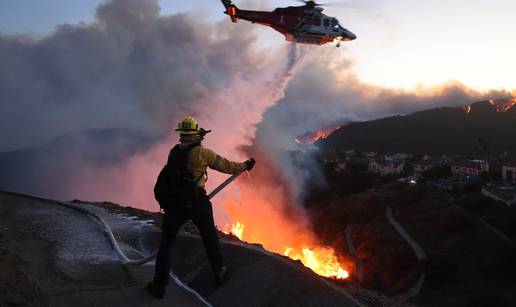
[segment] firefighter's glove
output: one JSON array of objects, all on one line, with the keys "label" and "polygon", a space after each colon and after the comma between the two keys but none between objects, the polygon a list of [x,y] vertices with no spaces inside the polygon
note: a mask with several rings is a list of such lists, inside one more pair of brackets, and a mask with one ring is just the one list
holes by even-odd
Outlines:
[{"label": "firefighter's glove", "polygon": [[254,166],[256,162],[254,158],[251,158],[243,163],[247,164],[246,165],[246,170],[250,171]]}]

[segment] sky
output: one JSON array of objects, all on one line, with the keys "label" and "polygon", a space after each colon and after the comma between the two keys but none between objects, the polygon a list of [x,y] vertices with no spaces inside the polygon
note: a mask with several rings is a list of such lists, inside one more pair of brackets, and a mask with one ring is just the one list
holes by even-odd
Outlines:
[{"label": "sky", "polygon": [[[442,2],[446,9],[431,5],[406,7],[400,2],[379,2],[361,3],[366,9],[328,9],[328,14],[338,17],[344,26],[359,36],[338,49],[334,45],[310,46],[285,42],[283,37],[269,28],[245,22],[231,24],[218,1],[121,0],[64,2],[49,0],[44,7],[38,2],[2,0],[0,7],[0,152],[37,148],[51,148],[30,172],[38,183],[27,185],[26,173],[18,168],[19,181],[9,178],[6,182],[45,192],[46,196],[67,199],[109,200],[125,204],[141,204],[140,208],[153,205],[152,186],[172,143],[178,140],[173,129],[186,114],[195,117],[202,126],[213,131],[205,141],[207,147],[232,160],[243,161],[251,156],[260,161],[258,180],[264,183],[242,191],[242,202],[236,199],[234,204],[253,203],[253,218],[282,202],[289,211],[303,195],[305,182],[312,184],[317,164],[310,160],[304,165],[293,164],[288,150],[297,148],[294,137],[326,127],[442,106],[461,106],[497,95],[505,98],[508,93],[482,93],[474,88],[514,87],[506,73],[512,70],[512,40],[481,36],[492,41],[488,49],[476,42],[471,46],[468,23],[473,11],[486,9],[480,5],[466,14],[460,22],[448,10],[458,9]],[[113,130],[137,141],[142,134],[157,140],[155,144],[139,144],[137,153],[127,152],[125,139],[111,134]],[[92,147],[93,140],[104,150],[106,145],[127,158],[108,165],[103,150],[79,150]],[[283,3],[248,0],[236,3],[243,8],[271,8]],[[497,35],[509,37],[514,26],[500,26]],[[404,90],[424,84],[440,84],[432,89]],[[60,161],[60,176],[56,179],[56,161]],[[222,181],[222,177],[211,177],[209,184]],[[507,23],[502,11],[497,18]],[[286,200],[278,200],[278,195],[286,195]],[[20,165],[26,167],[26,160],[20,160]],[[271,177],[271,169],[279,172]],[[481,31],[493,32],[495,28]]]},{"label": "sky", "polygon": [[[516,19],[512,17],[516,9],[516,1],[508,0],[434,0],[430,1],[398,0],[365,0],[361,1],[341,1],[352,4],[359,3],[364,9],[328,7],[324,12],[338,18],[343,26],[356,34],[359,39],[345,44],[342,55],[353,60],[355,72],[360,80],[376,85],[407,89],[433,86],[452,80],[458,81],[478,90],[499,89],[512,90],[516,88],[516,79],[512,76],[516,70],[516,39]],[[90,22],[94,20],[95,9],[101,0],[49,0],[45,1],[31,0],[2,0],[0,4],[0,32],[6,34],[27,34],[40,37],[52,31],[56,25],[67,23]],[[160,0],[161,14],[173,14],[179,12],[193,12],[201,18],[216,21],[224,18],[222,4],[217,0],[194,0],[188,1]],[[234,1],[240,8],[265,9],[297,4],[293,0],[245,1]],[[281,36],[270,29],[258,26],[264,38],[263,45],[284,43]]]},{"label": "sky", "polygon": [[[153,199],[152,186],[177,135],[173,129],[183,116],[192,115],[204,127],[213,131],[203,144],[235,162],[254,157],[259,161],[252,174],[219,194],[215,211],[217,223],[242,221],[253,238],[245,238],[269,246],[275,245],[274,251],[303,242],[309,228],[299,203],[307,184],[314,185],[317,172],[315,160],[292,162],[288,149],[298,149],[294,141],[296,136],[330,125],[416,111],[437,106],[461,106],[485,97],[473,89],[516,88],[510,74],[516,67],[512,57],[515,52],[514,27],[510,14],[516,8],[510,2],[494,1],[486,2],[455,0],[452,4],[439,0],[426,1],[376,0],[360,1],[361,9],[327,9],[328,15],[336,17],[359,38],[338,49],[333,45],[309,46],[285,42],[283,37],[269,28],[244,22],[233,24],[228,19],[219,0],[114,0],[103,2],[96,0],[1,0],[0,8],[0,152],[33,148],[45,144],[37,161],[19,160],[18,166],[8,163],[13,172],[2,172],[11,189],[61,199],[107,200],[153,210],[159,209]],[[237,1],[238,7],[270,9],[296,3],[292,1]],[[153,144],[139,144],[137,153],[126,150],[126,139],[139,140],[141,133],[160,140]],[[433,91],[397,89],[436,85],[447,83]],[[211,173],[208,191],[225,177]],[[106,152],[118,152],[126,158],[113,160]],[[448,83],[450,79],[466,84]]]}]

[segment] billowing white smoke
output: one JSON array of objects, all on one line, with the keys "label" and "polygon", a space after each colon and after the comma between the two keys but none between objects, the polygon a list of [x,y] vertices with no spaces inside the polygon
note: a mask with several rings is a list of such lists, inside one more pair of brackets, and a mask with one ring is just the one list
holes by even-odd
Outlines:
[{"label": "billowing white smoke", "polygon": [[[71,199],[107,200],[151,210],[159,210],[151,191],[156,177],[177,137],[172,131],[179,119],[187,115],[193,115],[205,129],[213,129],[204,144],[230,159],[243,161],[253,154],[259,160],[256,169],[220,194],[214,202],[217,224],[239,221],[245,225],[244,239],[262,243],[273,251],[284,253],[286,246],[299,250],[306,246],[325,254],[333,255],[333,251],[321,250],[299,203],[306,183],[317,181],[317,164],[307,162],[301,167],[294,166],[287,151],[294,148],[294,136],[337,122],[365,119],[396,113],[404,113],[429,106],[469,103],[478,94],[459,85],[427,93],[409,93],[378,88],[362,84],[351,74],[349,63],[333,65],[334,54],[343,50],[324,47],[285,45],[262,50],[257,45],[256,26],[246,23],[232,24],[226,20],[219,23],[205,23],[188,14],[161,16],[157,0],[110,0],[97,7],[96,21],[90,24],[60,26],[51,35],[39,40],[18,36],[0,35],[0,128],[2,134],[1,151],[38,145],[58,136],[95,128],[116,128],[122,131],[137,130],[160,140],[152,146],[144,146],[135,154],[133,146],[125,146],[125,139],[133,137],[134,133],[123,133],[121,149],[131,148],[130,156],[116,161],[119,155],[108,156],[111,163],[87,164],[68,156],[73,150],[65,145],[40,161],[42,165],[31,165],[27,159],[21,159],[26,168],[43,170],[30,177],[25,172],[17,173],[22,191],[48,191],[52,185],[54,192],[45,196]],[[223,180],[223,176],[211,173],[208,190]],[[93,143],[96,153],[101,152],[102,142],[93,142],[89,136],[86,144]],[[57,173],[55,165],[67,170]],[[0,182],[13,182],[9,177]],[[100,132],[85,135],[104,135]],[[48,151],[35,152],[45,155]]]},{"label": "billowing white smoke", "polygon": [[[3,133],[1,151],[34,145],[71,132],[95,128],[112,128],[138,130],[155,136],[168,135],[164,141],[125,162],[92,168],[81,166],[81,161],[76,161],[72,172],[65,174],[58,195],[62,198],[78,197],[91,199],[116,201],[149,209],[158,210],[152,196],[152,187],[157,173],[164,162],[169,149],[178,138],[173,129],[179,119],[192,114],[205,128],[215,130],[207,137],[206,145],[229,158],[243,160],[247,158],[239,154],[237,147],[251,144],[257,124],[261,121],[264,111],[282,97],[284,88],[294,72],[302,53],[292,45],[265,51],[256,48],[255,27],[249,24],[235,26],[226,21],[214,24],[201,22],[187,13],[162,17],[157,0],[112,0],[101,4],[96,10],[96,22],[89,24],[59,26],[54,33],[40,40],[34,40],[19,36],[0,36],[0,101],[0,128]],[[61,158],[54,156],[56,164]],[[212,178],[210,185],[217,181]]]},{"label": "billowing white smoke", "polygon": [[[152,189],[156,176],[177,136],[171,132],[180,118],[188,114],[196,117],[203,127],[215,130],[207,138],[205,144],[226,157],[242,161],[247,158],[238,148],[251,145],[251,153],[258,152],[270,170],[262,169],[250,174],[260,178],[241,201],[252,202],[254,193],[260,192],[260,201],[256,205],[271,205],[264,214],[276,214],[275,201],[286,203],[295,202],[289,195],[280,195],[284,188],[299,197],[307,178],[317,173],[313,164],[297,170],[285,156],[285,149],[292,149],[294,136],[340,121],[363,119],[395,113],[404,113],[431,105],[458,104],[469,102],[478,94],[459,86],[452,86],[445,90],[421,95],[376,88],[362,84],[350,75],[343,77],[342,72],[351,70],[348,62],[337,71],[331,64],[334,53],[342,50],[323,47],[311,47],[286,44],[265,51],[256,47],[256,26],[248,23],[232,24],[226,20],[219,23],[205,23],[188,14],[160,15],[158,0],[110,0],[97,7],[96,21],[90,24],[64,25],[45,38],[36,40],[21,36],[0,36],[0,130],[2,134],[1,151],[33,146],[66,133],[95,128],[116,128],[142,131],[153,136],[167,136],[162,141],[124,161],[95,167],[82,167],[80,161],[71,161],[70,172],[58,175],[52,173],[53,163],[63,163],[60,156],[49,157],[44,168],[49,172],[36,177],[35,184],[43,185],[49,177],[62,176],[57,193],[51,196],[97,200],[109,200],[153,210],[159,209],[153,199]],[[212,176],[208,188],[221,181],[222,177]],[[229,191],[238,202],[238,188]],[[254,211],[246,213],[250,220],[257,215]],[[273,182],[267,187],[258,187],[265,181]],[[271,228],[263,224],[262,236]],[[310,63],[301,70],[300,62]],[[265,112],[279,100],[279,104]],[[286,86],[286,97],[281,101]]]},{"label": "billowing white smoke", "polygon": [[96,20],[93,24],[67,25],[59,26],[54,33],[40,40],[35,40],[21,36],[0,36],[0,128],[3,133],[0,152],[34,145],[69,132],[92,128],[117,128],[141,130],[153,134],[168,133],[179,118],[187,114],[195,116],[208,128],[217,128],[218,133],[225,131],[232,135],[249,139],[253,136],[253,125],[259,122],[264,109],[272,104],[275,98],[279,98],[285,83],[285,67],[294,65],[286,58],[287,48],[270,52],[258,51],[253,44],[256,40],[253,26],[243,24],[236,27],[226,21],[215,24],[203,23],[187,13],[161,17],[158,0],[112,0],[97,7]]},{"label": "billowing white smoke", "polygon": [[307,132],[318,130],[339,123],[369,120],[387,116],[410,113],[426,109],[444,106],[462,106],[482,99],[511,97],[511,93],[503,91],[480,92],[467,87],[458,82],[450,82],[437,87],[412,90],[391,89],[365,84],[359,81],[353,73],[352,67],[349,63],[335,68],[329,62],[333,59],[332,54],[326,57],[313,57],[291,81],[285,91],[285,97],[266,112],[258,133],[258,138],[269,139],[274,136],[266,131],[283,131],[280,143],[286,144],[288,140],[293,147],[293,138]]}]

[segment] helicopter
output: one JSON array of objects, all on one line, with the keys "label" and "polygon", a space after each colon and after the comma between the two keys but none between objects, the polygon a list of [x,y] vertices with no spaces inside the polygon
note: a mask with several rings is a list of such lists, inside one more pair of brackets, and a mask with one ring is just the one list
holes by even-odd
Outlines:
[{"label": "helicopter", "polygon": [[310,0],[296,0],[305,4],[302,6],[291,6],[283,8],[277,8],[271,12],[265,11],[242,10],[236,7],[234,3],[229,0],[221,0],[226,9],[224,13],[228,15],[234,24],[240,19],[263,25],[270,27],[284,35],[286,40],[288,41],[306,44],[322,45],[332,42],[337,42],[336,46],[340,47],[342,41],[350,41],[356,39],[356,35],[341,26],[336,18],[328,16],[322,13],[324,4],[320,4]]}]

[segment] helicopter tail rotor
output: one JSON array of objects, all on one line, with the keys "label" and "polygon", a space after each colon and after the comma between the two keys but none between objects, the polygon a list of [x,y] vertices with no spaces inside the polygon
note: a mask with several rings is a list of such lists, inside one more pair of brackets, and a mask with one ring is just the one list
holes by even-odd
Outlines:
[{"label": "helicopter tail rotor", "polygon": [[221,0],[226,9],[225,14],[229,15],[230,18],[233,23],[236,23],[238,19],[236,15],[238,10],[236,6],[229,0]]}]

